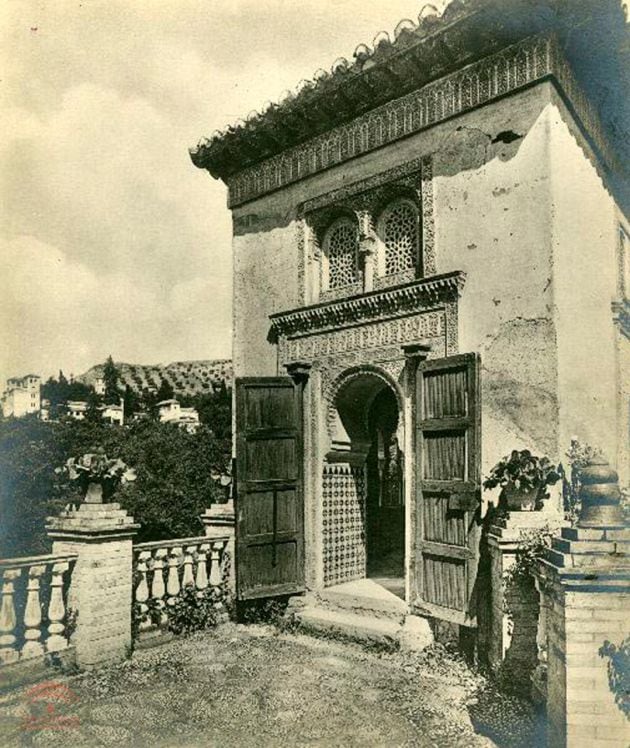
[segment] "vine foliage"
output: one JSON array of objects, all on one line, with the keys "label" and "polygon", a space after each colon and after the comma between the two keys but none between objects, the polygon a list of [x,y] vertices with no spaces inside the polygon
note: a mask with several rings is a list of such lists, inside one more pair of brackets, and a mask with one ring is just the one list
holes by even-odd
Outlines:
[{"label": "vine foliage", "polygon": [[626,718],[630,720],[630,637],[626,637],[618,646],[606,640],[599,651],[600,658],[608,657],[607,667],[609,687],[614,696],[615,702]]}]

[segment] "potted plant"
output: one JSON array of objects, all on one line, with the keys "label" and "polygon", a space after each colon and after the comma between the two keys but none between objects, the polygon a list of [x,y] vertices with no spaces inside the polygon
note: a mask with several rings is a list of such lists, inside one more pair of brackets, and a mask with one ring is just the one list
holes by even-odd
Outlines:
[{"label": "potted plant", "polygon": [[62,468],[58,468],[56,472],[65,474],[71,481],[76,483],[83,490],[85,503],[101,503],[112,495],[119,484],[133,481],[136,477],[135,472],[119,459],[109,459],[103,448],[98,448],[91,452],[87,453],[78,458],[69,458]]},{"label": "potted plant", "polygon": [[483,484],[485,491],[499,486],[502,490],[501,497],[504,501],[504,506],[510,511],[530,511],[542,509],[544,499],[549,497],[547,487],[556,483],[562,476],[562,468],[559,464],[556,468],[547,457],[539,457],[534,455],[528,450],[513,450],[510,455],[503,458],[493,467]]}]

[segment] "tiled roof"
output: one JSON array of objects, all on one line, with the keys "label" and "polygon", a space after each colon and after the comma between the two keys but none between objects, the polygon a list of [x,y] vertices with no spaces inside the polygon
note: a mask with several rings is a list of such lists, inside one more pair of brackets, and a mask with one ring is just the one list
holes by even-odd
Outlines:
[{"label": "tiled roof", "polygon": [[[224,180],[248,167],[298,144],[465,65],[486,56],[524,37],[544,31],[557,32],[588,93],[603,98],[607,87],[629,89],[630,50],[629,35],[621,0],[452,0],[440,16],[433,5],[424,5],[416,22],[406,19],[399,22],[392,37],[386,32],[378,33],[370,46],[361,43],[355,50],[352,62],[340,57],[329,71],[318,70],[311,81],[302,81],[293,92],[286,92],[279,104],[269,103],[262,112],[250,116],[200,142],[190,153],[193,164]],[[614,131],[625,119],[628,96],[619,95],[613,108],[607,98],[609,127]]]}]

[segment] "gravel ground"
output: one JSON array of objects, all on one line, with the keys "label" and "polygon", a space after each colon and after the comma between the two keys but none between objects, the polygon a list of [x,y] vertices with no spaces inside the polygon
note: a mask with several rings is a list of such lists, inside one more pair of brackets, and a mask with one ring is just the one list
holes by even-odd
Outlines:
[{"label": "gravel ground", "polygon": [[[226,624],[213,632],[175,640],[156,649],[141,651],[121,665],[74,676],[55,676],[54,681],[68,688],[66,704],[57,697],[53,712],[46,712],[46,702],[34,702],[32,686],[0,696],[0,745],[5,746],[171,746],[176,747],[229,746],[439,746],[537,746],[531,710],[489,692],[481,678],[439,648],[415,656],[369,652],[356,645],[279,632],[271,626]],[[29,716],[41,718],[41,722],[29,722]],[[478,730],[494,740],[475,732],[473,720]]]}]

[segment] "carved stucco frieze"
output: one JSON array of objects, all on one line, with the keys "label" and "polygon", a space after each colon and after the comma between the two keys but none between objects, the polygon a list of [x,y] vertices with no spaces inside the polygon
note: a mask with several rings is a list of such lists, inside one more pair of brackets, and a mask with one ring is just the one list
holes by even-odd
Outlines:
[{"label": "carved stucco frieze", "polygon": [[321,135],[242,171],[228,179],[230,208],[236,206],[311,175],[442,122],[449,118],[490,102],[551,76],[567,96],[599,151],[614,168],[618,162],[607,143],[599,117],[578,83],[564,55],[557,39],[553,36],[542,35],[528,38],[399,98],[385,104]]}]

